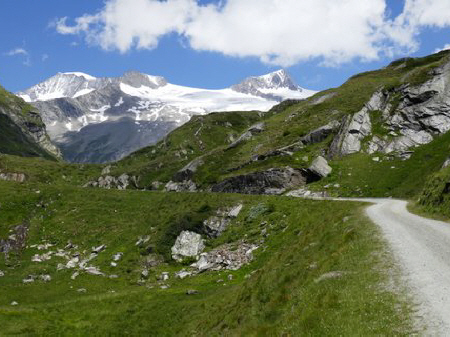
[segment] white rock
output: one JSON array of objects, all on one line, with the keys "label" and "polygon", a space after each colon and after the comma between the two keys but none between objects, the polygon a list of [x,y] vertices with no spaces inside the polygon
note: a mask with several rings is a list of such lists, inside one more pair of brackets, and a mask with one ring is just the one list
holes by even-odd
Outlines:
[{"label": "white rock", "polygon": [[79,271],[75,272],[71,275],[71,279],[74,280],[79,276],[79,272],[77,272]]},{"label": "white rock", "polygon": [[169,279],[169,273],[167,272],[162,272],[161,277],[162,280],[165,281]]},{"label": "white rock", "polygon": [[192,273],[187,271],[183,269],[184,270],[178,271],[180,272],[175,273],[175,277],[181,279],[183,279],[187,277],[192,275]]},{"label": "white rock", "polygon": [[116,262],[112,262],[109,264],[113,267],[116,267],[117,265],[117,263]]},{"label": "white rock", "polygon": [[227,216],[230,217],[237,217],[242,209],[243,208],[243,204],[239,204],[235,206],[234,206],[228,211]]},{"label": "white rock", "polygon": [[91,266],[89,267],[88,267],[84,270],[89,274],[94,275],[98,275],[102,276],[104,275],[97,267]]},{"label": "white rock", "polygon": [[171,249],[172,254],[172,258],[178,261],[182,261],[185,257],[197,257],[203,250],[205,248],[204,241],[201,236],[201,235],[194,232],[186,231],[182,231],[179,236],[178,236],[174,245]]},{"label": "white rock", "polygon": [[79,257],[77,257],[79,256],[75,257],[68,261],[66,265],[66,268],[75,268],[79,262]]},{"label": "white rock", "polygon": [[5,274],[1,269],[0,271],[0,277],[6,276],[5,275]]},{"label": "white rock", "polygon": [[18,304],[18,302],[14,301],[12,301],[11,304],[13,306],[17,306]]},{"label": "white rock", "polygon": [[45,282],[50,282],[52,278],[51,277],[50,275],[40,275],[40,279]]},{"label": "white rock", "polygon": [[119,261],[123,255],[123,253],[121,252],[119,252],[113,255],[113,260],[115,261]]},{"label": "white rock", "polygon": [[323,178],[329,175],[332,171],[332,169],[328,164],[327,160],[321,156],[318,156],[312,163],[309,169],[311,171],[317,175]]}]

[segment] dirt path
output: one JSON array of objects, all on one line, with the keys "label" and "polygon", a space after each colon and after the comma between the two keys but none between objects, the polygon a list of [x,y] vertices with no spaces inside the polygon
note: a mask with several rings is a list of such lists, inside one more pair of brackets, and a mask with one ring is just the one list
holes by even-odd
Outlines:
[{"label": "dirt path", "polygon": [[427,333],[434,336],[450,336],[450,224],[421,217],[408,212],[406,201],[390,199],[334,199],[339,200],[362,201],[375,203],[365,210],[370,219],[380,227],[386,239],[389,243],[396,259],[399,263],[407,282],[418,305],[418,313],[427,328]]}]

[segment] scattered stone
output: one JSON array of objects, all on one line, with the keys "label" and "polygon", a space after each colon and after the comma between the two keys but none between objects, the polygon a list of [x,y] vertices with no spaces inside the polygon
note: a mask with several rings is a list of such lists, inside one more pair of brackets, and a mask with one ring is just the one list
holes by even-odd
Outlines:
[{"label": "scattered stone", "polygon": [[187,290],[186,294],[189,295],[194,295],[200,293],[196,290]]},{"label": "scattered stone", "polygon": [[229,281],[233,280],[233,275],[231,274],[230,273],[227,277]]},{"label": "scattered stone", "polygon": [[21,183],[25,181],[26,180],[26,176],[24,174],[20,173],[0,173],[0,180],[8,181],[12,181]]},{"label": "scattered stone", "polygon": [[77,256],[73,258],[67,262],[66,267],[66,268],[70,269],[71,268],[75,268],[79,262],[80,260],[78,256]]},{"label": "scattered stone", "polygon": [[200,272],[208,270],[220,270],[224,269],[231,270],[237,270],[244,265],[249,263],[253,258],[252,252],[258,248],[258,246],[242,242],[236,247],[231,244],[225,244],[217,248],[206,253],[202,253],[198,261],[190,266],[198,269]]},{"label": "scattered stone", "polygon": [[118,275],[113,274],[108,276],[110,277],[108,278],[113,279],[117,279],[118,277]]},{"label": "scattered stone", "polygon": [[71,279],[74,280],[79,276],[79,272],[77,271],[75,272],[71,275]]},{"label": "scattered stone", "polygon": [[225,281],[222,279],[220,279],[215,282],[217,283],[222,283]]},{"label": "scattered stone", "polygon": [[117,265],[117,263],[116,262],[112,262],[109,264],[113,267],[116,267]]},{"label": "scattered stone", "polygon": [[194,232],[186,231],[182,231],[179,236],[178,236],[174,245],[171,249],[173,259],[179,262],[181,262],[184,258],[189,257],[197,257],[203,250],[205,248],[204,241],[201,236],[201,235]]},{"label": "scattered stone", "polygon": [[45,275],[40,275],[40,279],[45,282],[50,282],[52,278],[51,277],[51,276],[47,274]]},{"label": "scattered stone", "polygon": [[22,280],[24,284],[31,283],[33,283],[35,280],[36,276],[32,275],[28,275],[28,277]]},{"label": "scattered stone", "polygon": [[0,277],[6,276],[5,275],[5,274],[1,269],[0,271]]},{"label": "scattered stone", "polygon": [[145,270],[142,270],[141,275],[143,278],[147,278],[149,274],[149,271],[147,269],[143,269]]},{"label": "scattered stone", "polygon": [[237,217],[244,205],[240,204],[235,206],[228,209],[221,209],[217,211],[215,216],[212,216],[203,222],[204,228],[207,235],[211,238],[215,238],[221,235],[225,230],[233,218]]},{"label": "scattered stone", "polygon": [[167,289],[170,287],[167,285],[161,285],[160,288],[163,289]]},{"label": "scattered stone", "polygon": [[141,246],[141,245],[146,243],[150,240],[150,236],[148,235],[144,235],[146,236],[139,236],[137,242],[134,244],[137,246]]},{"label": "scattered stone", "polygon": [[104,250],[106,247],[106,245],[102,244],[104,245],[101,245],[97,247],[92,247],[92,252],[97,254]]},{"label": "scattered stone", "polygon": [[123,255],[123,254],[124,253],[120,252],[113,255],[113,260],[115,261],[119,261]]},{"label": "scattered stone", "polygon": [[77,292],[81,293],[85,293],[88,291],[84,288],[80,288],[76,290],[78,291]]},{"label": "scattered stone", "polygon": [[380,160],[380,158],[378,157],[373,157],[372,160],[376,162],[379,162]]},{"label": "scattered stone", "polygon": [[103,274],[97,267],[91,266],[86,268],[85,267],[85,271],[89,274],[93,275],[97,275],[104,276],[104,272]]},{"label": "scattered stone", "polygon": [[183,279],[187,277],[192,275],[192,272],[187,271],[184,269],[180,271],[176,273],[175,272],[175,277],[181,279]]},{"label": "scattered stone", "polygon": [[338,279],[342,277],[346,274],[346,272],[340,271],[331,271],[333,272],[329,272],[322,275],[313,281],[316,283],[323,282],[321,281],[332,279]]},{"label": "scattered stone", "polygon": [[161,280],[164,281],[169,280],[169,272],[162,272],[161,276]]},{"label": "scattered stone", "polygon": [[327,197],[329,196],[327,192],[325,191],[315,192],[302,188],[303,189],[294,190],[287,193],[286,192],[286,196],[304,198],[322,198]]},{"label": "scattered stone", "polygon": [[18,304],[18,302],[14,301],[12,301],[11,304],[13,306],[17,306]]},{"label": "scattered stone", "polygon": [[104,167],[101,173],[101,175],[106,175],[110,174],[111,170],[111,165],[106,165],[108,166]]}]

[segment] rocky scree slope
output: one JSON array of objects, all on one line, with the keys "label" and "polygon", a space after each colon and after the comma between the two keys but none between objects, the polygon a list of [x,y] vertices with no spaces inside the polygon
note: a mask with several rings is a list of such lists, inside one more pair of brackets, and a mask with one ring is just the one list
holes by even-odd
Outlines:
[{"label": "rocky scree slope", "polygon": [[132,70],[117,78],[96,78],[86,74],[76,72],[68,73],[60,73],[33,87],[17,94],[35,106],[40,112],[49,132],[51,138],[61,149],[65,159],[71,162],[105,162],[117,160],[138,149],[157,142],[172,130],[188,121],[193,115],[203,115],[215,111],[235,111],[260,110],[265,111],[286,98],[302,99],[313,95],[314,91],[304,89],[295,84],[285,71],[281,70],[261,77],[252,77],[244,80],[241,84],[220,90],[210,90],[186,87],[170,84],[163,77],[146,75]]},{"label": "rocky scree slope", "polygon": [[3,153],[24,156],[37,156],[49,159],[53,159],[60,156],[60,152],[52,143],[46,131],[45,125],[36,109],[26,103],[21,99],[8,92],[0,86],[0,152]]},{"label": "rocky scree slope", "polygon": [[[360,74],[352,77],[340,87],[319,93],[303,101],[285,101],[264,114],[252,113],[216,113],[205,116],[198,116],[171,133],[156,145],[143,149],[112,165],[111,175],[117,177],[124,173],[135,178],[137,188],[154,189],[163,188],[169,183],[167,190],[205,190],[248,193],[282,193],[290,189],[303,188],[319,189],[330,194],[380,196],[396,195],[400,197],[411,196],[418,192],[425,181],[426,176],[440,168],[448,155],[445,151],[445,144],[450,144],[447,135],[450,125],[449,83],[450,79],[449,52],[442,52],[424,58],[399,60],[380,70]],[[314,164],[321,163],[318,170],[313,170]]]}]

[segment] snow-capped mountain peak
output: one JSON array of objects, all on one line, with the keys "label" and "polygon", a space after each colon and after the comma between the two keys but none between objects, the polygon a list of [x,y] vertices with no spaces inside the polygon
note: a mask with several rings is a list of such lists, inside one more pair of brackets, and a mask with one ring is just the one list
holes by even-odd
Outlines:
[{"label": "snow-capped mountain peak", "polygon": [[289,74],[283,69],[264,75],[249,77],[240,83],[231,87],[232,90],[239,92],[262,97],[278,101],[291,98],[296,99],[303,99],[308,97],[315,93],[315,91],[304,89],[297,85]]},{"label": "snow-capped mountain peak", "polygon": [[85,73],[79,72],[67,72],[63,73],[58,73],[62,75],[66,75],[70,76],[71,75],[84,78],[85,80],[90,81],[96,80],[97,78],[92,76]]},{"label": "snow-capped mountain peak", "polygon": [[18,94],[27,101],[32,103],[40,112],[52,140],[59,145],[66,160],[81,162],[101,162],[119,159],[133,151],[156,142],[172,130],[186,122],[194,115],[205,114],[216,111],[244,111],[255,110],[266,111],[284,99],[303,99],[316,92],[298,87],[286,71],[280,70],[263,76],[247,78],[240,84],[228,88],[215,90],[187,87],[168,83],[165,78],[141,73],[136,71],[129,71],[119,77],[109,78],[96,78],[87,74],[78,72],[60,73]]}]

